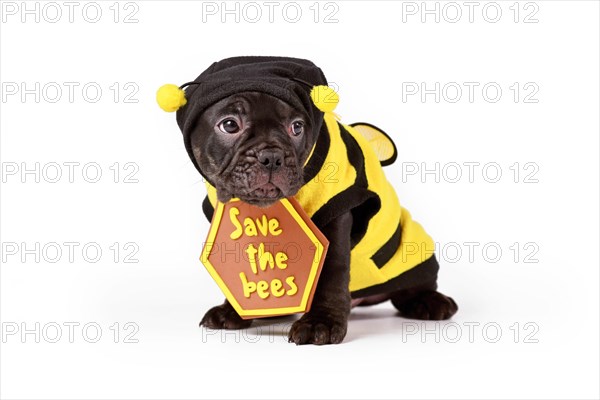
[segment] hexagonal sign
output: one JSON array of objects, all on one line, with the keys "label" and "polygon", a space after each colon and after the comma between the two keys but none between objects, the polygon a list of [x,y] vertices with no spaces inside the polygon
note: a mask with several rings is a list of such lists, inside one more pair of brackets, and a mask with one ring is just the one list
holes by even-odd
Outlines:
[{"label": "hexagonal sign", "polygon": [[200,259],[234,308],[242,318],[246,319],[305,312],[309,310],[329,243],[294,198],[286,198],[281,200],[267,208],[261,208],[235,199],[225,204],[219,202],[215,210],[207,238]]}]

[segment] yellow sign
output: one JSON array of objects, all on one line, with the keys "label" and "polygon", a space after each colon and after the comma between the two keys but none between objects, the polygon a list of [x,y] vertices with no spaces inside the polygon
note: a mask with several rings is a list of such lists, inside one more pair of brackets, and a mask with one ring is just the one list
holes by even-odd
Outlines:
[{"label": "yellow sign", "polygon": [[236,199],[224,204],[218,203],[214,213],[207,239],[202,252],[201,260],[226,297],[240,316],[246,319],[306,312],[310,307],[329,243],[303,210],[295,199],[289,198],[280,201],[267,208],[257,207]]}]

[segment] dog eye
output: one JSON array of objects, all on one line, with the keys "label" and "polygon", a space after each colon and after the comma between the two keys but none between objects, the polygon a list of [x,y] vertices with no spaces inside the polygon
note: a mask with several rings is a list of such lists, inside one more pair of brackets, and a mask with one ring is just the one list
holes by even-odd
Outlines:
[{"label": "dog eye", "polygon": [[241,130],[238,124],[234,119],[228,118],[219,123],[218,128],[224,133],[232,134],[237,133]]},{"label": "dog eye", "polygon": [[294,136],[298,136],[302,134],[304,130],[304,123],[301,121],[294,121],[291,126],[290,129],[290,133]]}]

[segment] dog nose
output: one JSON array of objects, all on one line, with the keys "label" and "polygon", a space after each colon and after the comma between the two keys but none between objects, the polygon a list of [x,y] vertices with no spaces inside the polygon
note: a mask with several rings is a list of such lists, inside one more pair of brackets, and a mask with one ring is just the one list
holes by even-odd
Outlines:
[{"label": "dog nose", "polygon": [[273,171],[277,170],[278,168],[282,166],[284,157],[283,151],[278,149],[263,149],[258,154],[258,158],[259,162],[267,168]]}]

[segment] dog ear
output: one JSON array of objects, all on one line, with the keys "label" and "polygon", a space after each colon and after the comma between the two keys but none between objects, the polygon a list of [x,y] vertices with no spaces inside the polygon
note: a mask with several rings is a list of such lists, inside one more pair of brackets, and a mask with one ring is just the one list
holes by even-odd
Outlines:
[{"label": "dog ear", "polygon": [[397,149],[392,139],[382,130],[373,125],[366,123],[355,123],[350,125],[352,127],[359,132],[362,136],[366,138],[373,148],[382,166],[386,166],[391,164],[397,159]]}]

